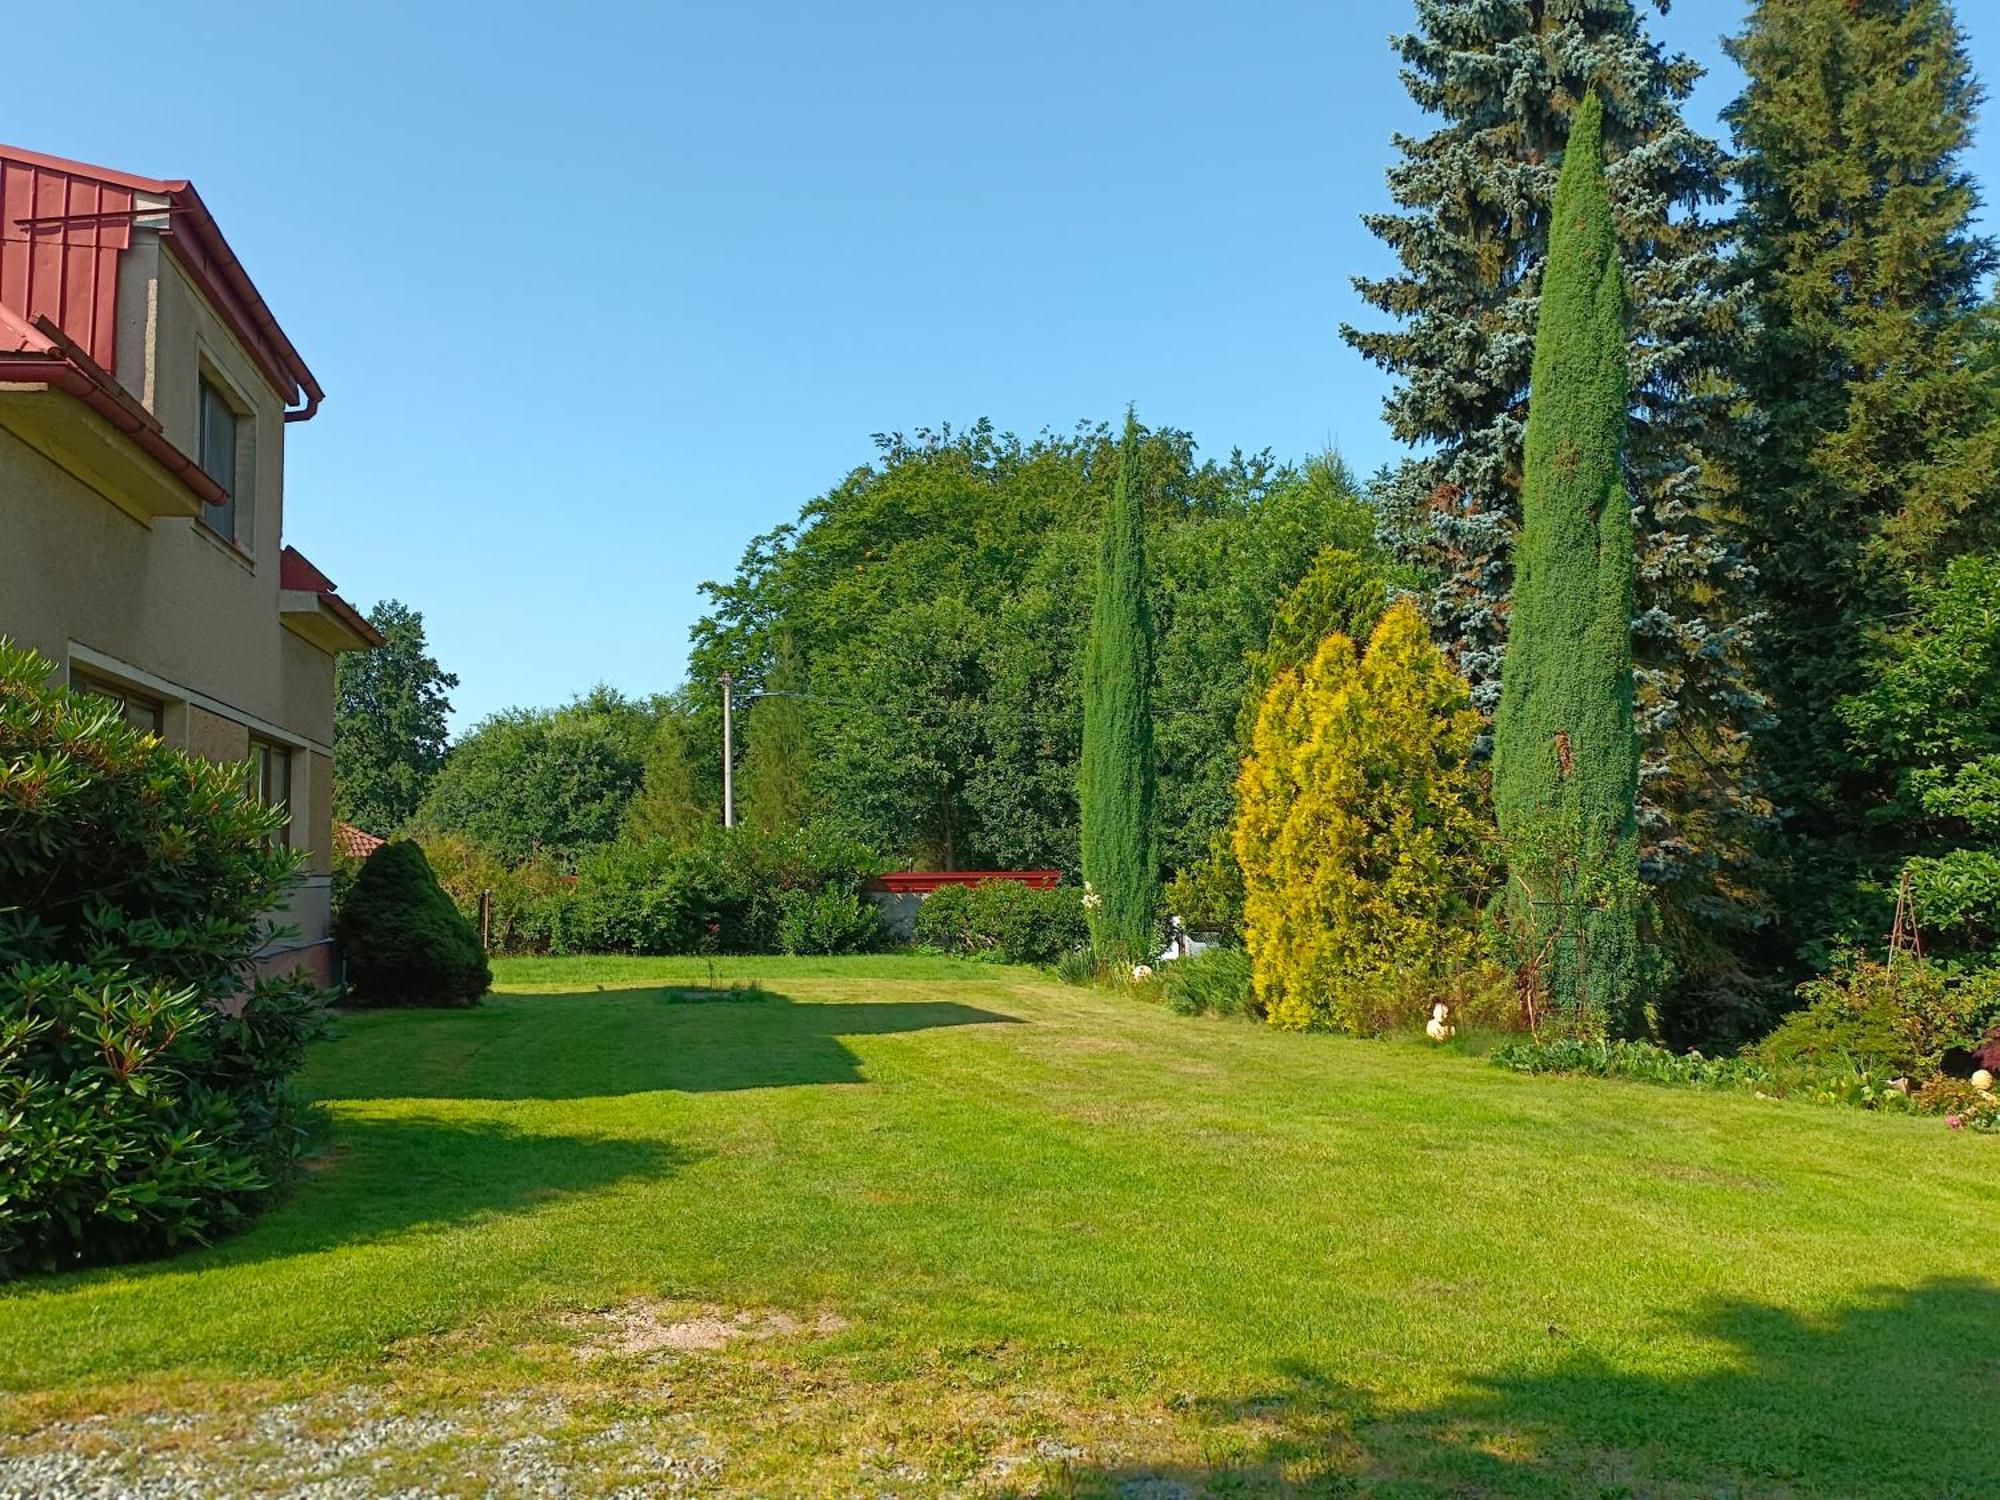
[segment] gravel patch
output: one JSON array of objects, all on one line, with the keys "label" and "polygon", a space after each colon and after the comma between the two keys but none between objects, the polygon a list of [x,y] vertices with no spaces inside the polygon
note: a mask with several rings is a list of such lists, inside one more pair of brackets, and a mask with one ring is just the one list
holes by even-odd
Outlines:
[{"label": "gravel patch", "polygon": [[701,1494],[715,1489],[723,1464],[697,1440],[665,1447],[644,1426],[618,1420],[586,1432],[565,1400],[497,1402],[462,1411],[418,1415],[389,1411],[374,1392],[350,1388],[311,1402],[278,1403],[252,1411],[200,1411],[113,1418],[99,1416],[51,1424],[25,1437],[0,1441],[0,1500],[186,1500],[190,1497],[258,1496],[281,1500],[427,1500],[466,1495],[624,1500]]}]

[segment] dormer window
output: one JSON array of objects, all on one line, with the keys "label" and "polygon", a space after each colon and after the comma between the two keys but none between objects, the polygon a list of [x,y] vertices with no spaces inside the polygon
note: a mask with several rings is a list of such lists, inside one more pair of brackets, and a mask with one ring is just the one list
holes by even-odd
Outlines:
[{"label": "dormer window", "polygon": [[204,506],[201,521],[221,537],[234,543],[237,535],[237,481],[238,417],[219,388],[203,376],[199,384],[199,461],[205,473],[227,492],[222,502]]}]

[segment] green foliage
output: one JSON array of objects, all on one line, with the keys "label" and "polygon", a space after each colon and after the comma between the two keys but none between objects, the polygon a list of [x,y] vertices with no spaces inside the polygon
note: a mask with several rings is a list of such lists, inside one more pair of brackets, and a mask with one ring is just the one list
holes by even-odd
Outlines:
[{"label": "green foliage", "polygon": [[642,783],[648,754],[655,747],[659,706],[633,703],[602,687],[556,710],[513,709],[487,718],[454,747],[420,809],[415,825],[427,836],[436,832],[463,833],[509,861],[522,862],[545,855],[568,865],[587,849],[616,839]]},{"label": "green foliage", "polygon": [[212,1237],[237,1225],[285,1175],[302,1144],[308,1112],[287,1084],[321,1018],[320,997],[305,979],[250,979],[267,915],[290,892],[298,857],[267,842],[280,817],[247,795],[240,767],[215,765],[181,753],[130,727],[101,700],[48,687],[49,662],[0,640],[0,1271],[134,1256]]},{"label": "green foliage", "polygon": [[2000,559],[1970,554],[1951,560],[1934,580],[1915,583],[1908,619],[1875,635],[1867,685],[1836,703],[1835,714],[1847,731],[1850,762],[1875,779],[1877,800],[1865,810],[1865,825],[1882,869],[1868,882],[1880,892],[1876,900],[1849,904],[1866,918],[1849,935],[1859,940],[1879,935],[1889,921],[1882,897],[1895,888],[1895,860],[1903,855],[1919,928],[1938,953],[1985,952],[2000,933]]},{"label": "green foliage", "polygon": [[[870,844],[930,868],[1080,868],[1078,799],[1083,669],[1100,535],[1119,469],[1120,435],[1101,425],[1024,442],[979,423],[968,431],[880,437],[878,458],[805,507],[799,521],[752,543],[734,579],[706,586],[712,610],[695,628],[690,670],[700,734],[690,741],[704,788],[718,778],[715,679],[727,668],[750,693],[766,686],[783,639],[796,656],[811,748],[810,801]],[[1375,520],[1336,458],[1280,468],[1261,455],[1200,463],[1187,433],[1142,429],[1138,440],[1145,487],[1150,611],[1155,623],[1156,842],[1168,870],[1200,860],[1232,815],[1236,756],[1229,732],[1242,702],[1249,655],[1264,648],[1273,610],[1327,544],[1367,554]]]},{"label": "green foliage", "polygon": [[1165,964],[1160,971],[1167,1009],[1182,1015],[1262,1015],[1253,986],[1253,966],[1249,954],[1239,949],[1219,947]]},{"label": "green foliage", "polygon": [[1564,1074],[1623,1079],[1665,1086],[1751,1092],[1770,1098],[1789,1097],[1821,1104],[1900,1111],[1915,1108],[1912,1096],[1893,1082],[1890,1073],[1847,1066],[1837,1061],[1804,1066],[1774,1067],[1754,1057],[1704,1058],[1698,1053],[1680,1054],[1646,1041],[1607,1041],[1568,1037],[1543,1041],[1515,1040],[1495,1050],[1491,1060],[1498,1066],[1529,1074]]},{"label": "green foliage", "polygon": [[793,889],[780,893],[774,938],[777,951],[790,956],[840,955],[869,952],[883,945],[886,934],[877,908],[853,888],[827,887],[819,890]]},{"label": "green foliage", "polygon": [[1957,976],[1938,964],[1898,952],[1885,963],[1859,959],[1799,988],[1804,1004],[1753,1049],[1754,1056],[1773,1067],[1844,1064],[1863,1070],[1924,1081],[1936,1074],[1947,1049],[1973,1046],[1987,1025],[2000,1018],[2000,991],[1989,976]]},{"label": "green foliage", "polygon": [[640,840],[661,839],[681,846],[694,841],[709,826],[720,821],[719,808],[702,796],[688,739],[693,727],[683,715],[670,711],[661,714],[645,754],[640,787],[626,811],[622,832],[628,837]]},{"label": "green foliage", "polygon": [[1414,24],[1394,41],[1406,87],[1431,129],[1399,135],[1388,181],[1395,208],[1364,219],[1398,261],[1390,275],[1356,281],[1362,296],[1397,325],[1385,332],[1346,330],[1348,341],[1397,380],[1384,409],[1393,434],[1416,452],[1377,483],[1384,533],[1397,559],[1422,574],[1426,615],[1483,713],[1495,711],[1512,608],[1526,466],[1523,429],[1552,227],[1565,221],[1551,210],[1573,116],[1593,88],[1601,98],[1603,158],[1619,248],[1631,271],[1627,355],[1633,422],[1625,454],[1635,578],[1636,719],[1643,747],[1639,829],[1642,876],[1659,898],[1662,936],[1684,981],[1662,1004],[1677,1026],[1738,1026],[1761,1002],[1739,971],[1765,913],[1754,854],[1770,806],[1750,766],[1751,738],[1765,717],[1749,657],[1754,575],[1740,554],[1726,462],[1746,429],[1726,376],[1748,321],[1747,293],[1726,252],[1730,228],[1710,209],[1725,202],[1726,159],[1715,143],[1690,128],[1683,111],[1703,70],[1648,35],[1646,0],[1582,0],[1529,4],[1474,0],[1416,0]]},{"label": "green foliage", "polygon": [[1102,959],[1129,964],[1150,956],[1158,915],[1158,869],[1154,815],[1156,784],[1151,700],[1154,638],[1148,598],[1143,480],[1139,464],[1139,430],[1136,418],[1128,414],[1118,476],[1102,536],[1083,690],[1083,736],[1079,788],[1081,819],[1081,865],[1087,893],[1093,947]]},{"label": "green foliage", "polygon": [[1631,634],[1633,563],[1631,515],[1621,473],[1628,412],[1623,275],[1599,149],[1602,109],[1593,93],[1578,111],[1565,153],[1538,319],[1525,454],[1523,516],[1501,699],[1495,720],[1493,797],[1500,829],[1508,843],[1512,918],[1524,928],[1536,982],[1572,1028],[1585,1035],[1630,1032],[1638,1023],[1640,964],[1636,913],[1638,744],[1634,727]]},{"label": "green foliage", "polygon": [[1475,958],[1486,839],[1469,755],[1480,728],[1463,683],[1430,641],[1414,605],[1404,600],[1385,613],[1364,654],[1345,635],[1330,635],[1306,670],[1282,672],[1265,696],[1250,755],[1243,764],[1234,842],[1245,883],[1245,944],[1255,967],[1257,999],[1274,1025],[1373,1031],[1421,1008]]},{"label": "green foliage", "polygon": [[766,835],[751,829],[713,827],[686,846],[664,840],[630,841],[591,850],[580,862],[573,883],[559,883],[545,906],[547,932],[528,934],[531,942],[557,953],[675,954],[862,951],[878,941],[879,920],[859,895],[877,867],[866,848],[837,831],[819,827]]},{"label": "green foliage", "polygon": [[442,888],[418,843],[399,839],[383,844],[371,854],[355,878],[336,924],[345,963],[350,1001],[372,1005],[465,1006],[475,1004],[491,985],[491,973],[476,929]]},{"label": "green foliage", "polygon": [[340,653],[335,659],[335,816],[381,837],[397,832],[413,817],[447,757],[449,692],[458,686],[458,677],[443,670],[429,652],[421,614],[394,600],[381,601],[367,618],[386,640],[375,650]]},{"label": "green foliage", "polygon": [[764,681],[764,693],[741,719],[746,747],[736,781],[741,823],[765,833],[778,833],[810,822],[812,755],[805,706],[797,696],[806,681],[788,637],[780,635],[775,642],[771,667]]},{"label": "green foliage", "polygon": [[1090,931],[1078,890],[1067,885],[1041,891],[1017,881],[987,881],[972,885],[946,885],[928,896],[920,906],[913,935],[916,945],[948,954],[1003,963],[1048,965],[1061,962],[1087,942]]},{"label": "green foliage", "polygon": [[1951,5],[1939,1],[1759,0],[1729,50],[1748,80],[1728,115],[1741,156],[1741,240],[1758,308],[1740,374],[1755,427],[1738,475],[1750,549],[1770,623],[1761,628],[1763,672],[1778,722],[1761,741],[1765,771],[1786,815],[1776,850],[1787,876],[1780,906],[1782,959],[1822,965],[1841,940],[1877,941],[1886,929],[1900,864],[1911,855],[1940,856],[1967,832],[1955,815],[1932,824],[1910,775],[1926,765],[1957,773],[1956,750],[1904,738],[1919,722],[1892,700],[1910,692],[1952,691],[1910,635],[1881,633],[1884,623],[1936,603],[1926,594],[1959,555],[1992,550],[1997,519],[1992,478],[2000,468],[2000,347],[1987,294],[1996,246],[1977,232],[1978,189],[1964,162],[1980,94]]}]

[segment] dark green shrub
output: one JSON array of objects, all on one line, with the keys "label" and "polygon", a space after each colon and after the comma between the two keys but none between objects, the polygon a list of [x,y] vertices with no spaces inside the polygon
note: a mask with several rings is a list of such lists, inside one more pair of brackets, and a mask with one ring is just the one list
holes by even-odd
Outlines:
[{"label": "dark green shrub", "polygon": [[796,956],[834,955],[868,952],[881,946],[885,930],[875,906],[851,889],[829,887],[818,891],[796,889],[784,892],[779,898],[776,945],[781,953]]},{"label": "dark green shrub", "polygon": [[968,886],[944,886],[926,898],[918,912],[913,935],[916,944],[961,956],[1006,963],[1047,965],[1058,962],[1067,952],[1089,941],[1089,930],[1081,900],[1073,887],[1061,886],[1041,891],[1018,881],[995,880]]},{"label": "dark green shrub", "polygon": [[305,978],[251,980],[254,956],[268,936],[263,919],[288,894],[298,863],[293,851],[266,846],[281,818],[248,796],[241,767],[214,765],[160,745],[99,700],[47,687],[50,663],[0,641],[0,1271],[129,1257],[211,1237],[236,1225],[284,1178],[304,1142],[310,1112],[287,1085],[321,1019],[320,997]]},{"label": "dark green shrub", "polygon": [[491,973],[476,930],[440,886],[419,844],[395,839],[374,850],[356,877],[336,925],[345,960],[350,998],[357,1003],[383,1005],[470,1006],[490,988]]},{"label": "dark green shrub", "polygon": [[1219,947],[1162,965],[1160,970],[1167,1009],[1179,1015],[1215,1014],[1220,1015],[1257,1014],[1252,987],[1252,968],[1249,955],[1241,950]]}]

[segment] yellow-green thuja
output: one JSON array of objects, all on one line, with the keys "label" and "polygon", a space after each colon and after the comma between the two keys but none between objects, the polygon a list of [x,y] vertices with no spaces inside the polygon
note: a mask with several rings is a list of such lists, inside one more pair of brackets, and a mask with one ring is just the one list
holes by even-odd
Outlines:
[{"label": "yellow-green thuja", "polygon": [[1157,905],[1154,809],[1156,777],[1150,698],[1154,638],[1148,598],[1142,479],[1139,470],[1139,427],[1128,412],[1113,493],[1102,534],[1084,680],[1083,742],[1080,773],[1081,863],[1087,887],[1093,947],[1101,958],[1128,964],[1150,956]]},{"label": "yellow-green thuja", "polygon": [[1604,176],[1600,102],[1592,92],[1575,115],[1556,193],[1537,322],[1526,436],[1522,526],[1494,747],[1494,803],[1509,860],[1509,901],[1525,964],[1531,965],[1543,995],[1578,1032],[1628,1032],[1637,1021],[1639,980],[1636,797],[1638,774],[1631,636],[1634,560],[1631,509],[1621,471],[1629,417],[1624,281]]}]

